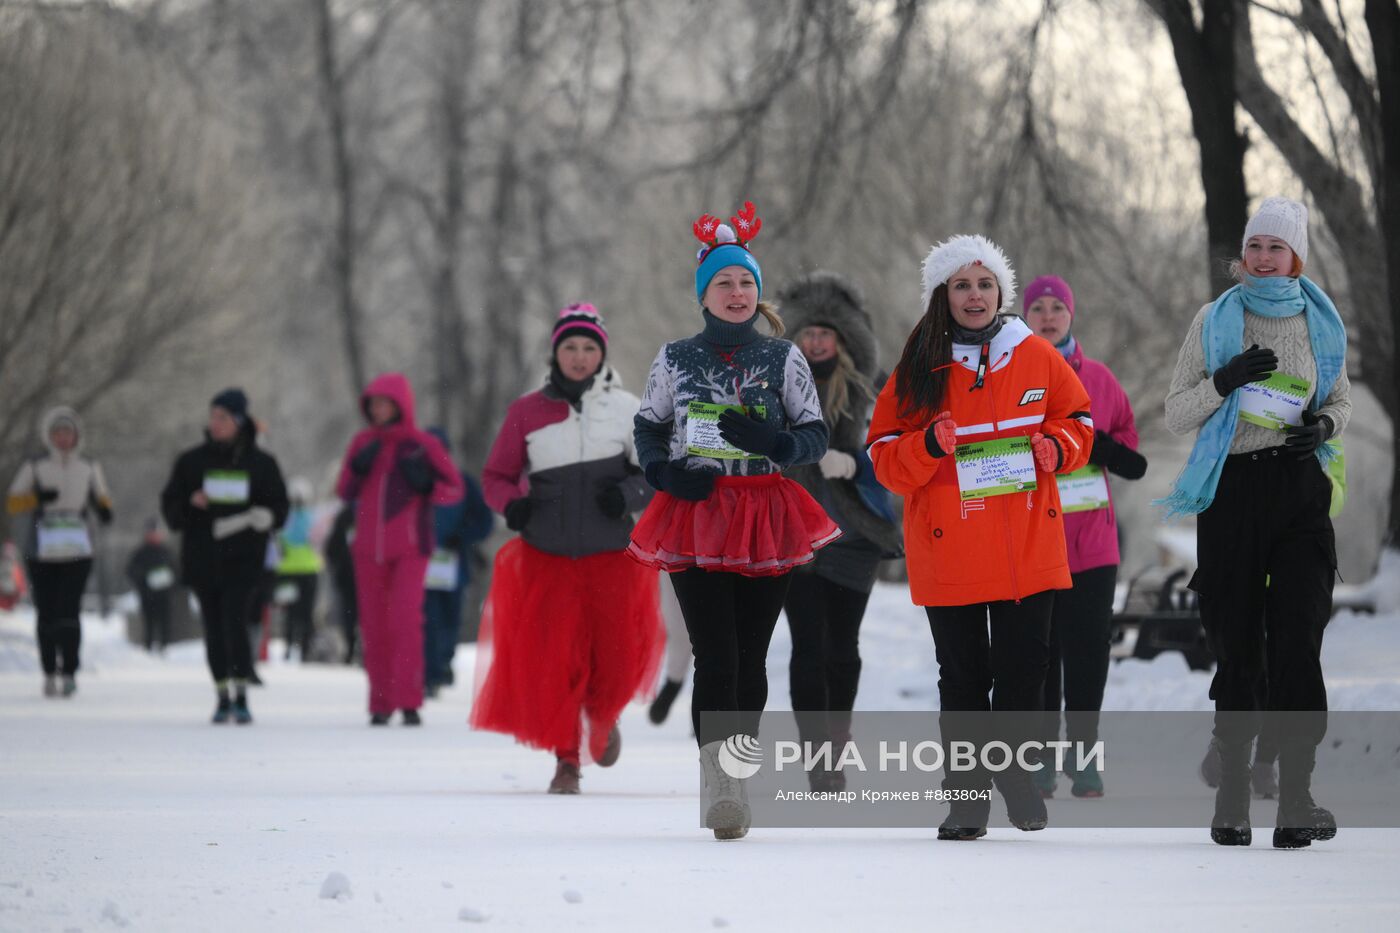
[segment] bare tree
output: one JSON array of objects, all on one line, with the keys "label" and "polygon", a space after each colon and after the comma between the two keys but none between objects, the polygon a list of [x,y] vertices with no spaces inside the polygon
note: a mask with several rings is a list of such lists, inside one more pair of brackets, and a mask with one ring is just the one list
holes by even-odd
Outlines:
[{"label": "bare tree", "polygon": [[237,167],[228,160],[215,127],[202,127],[183,88],[132,48],[120,18],[76,10],[0,12],[0,85],[27,91],[0,95],[0,452],[0,475],[9,475],[40,410],[59,401],[85,409],[143,377],[145,367],[185,335],[227,308],[255,250],[248,248]]}]

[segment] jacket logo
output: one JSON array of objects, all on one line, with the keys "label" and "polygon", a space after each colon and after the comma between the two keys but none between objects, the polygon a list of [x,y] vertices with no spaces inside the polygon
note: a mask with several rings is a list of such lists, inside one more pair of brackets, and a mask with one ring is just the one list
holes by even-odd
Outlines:
[{"label": "jacket logo", "polygon": [[1046,394],[1047,388],[1026,389],[1017,407],[1043,400]]}]

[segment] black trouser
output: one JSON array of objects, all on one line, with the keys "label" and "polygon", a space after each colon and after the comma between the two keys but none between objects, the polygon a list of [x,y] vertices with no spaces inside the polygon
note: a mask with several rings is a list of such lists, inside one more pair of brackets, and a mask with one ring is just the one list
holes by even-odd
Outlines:
[{"label": "black trouser", "polygon": [[[791,574],[763,577],[748,577],[735,573],[706,571],[694,567],[671,575],[695,656],[692,716],[697,743],[702,746],[738,733],[757,735],[759,715],[767,703],[766,660],[769,644],[790,583]],[[736,714],[743,712],[751,715],[707,716],[702,730],[701,712]]]},{"label": "black trouser", "polygon": [[144,631],[144,646],[149,651],[155,644],[163,649],[168,643],[171,617],[171,595],[169,589],[158,592],[153,592],[141,599],[142,615]]},{"label": "black trouser", "polygon": [[1044,693],[1047,738],[1059,739],[1059,714],[1062,698],[1065,715],[1067,740],[1091,744],[1097,740],[1099,716],[1108,672],[1114,592],[1117,578],[1117,564],[1081,571],[1072,575],[1072,590],[1055,591],[1049,639],[1049,654]]},{"label": "black trouser", "polygon": [[318,576],[314,574],[301,574],[282,577],[277,582],[278,587],[289,583],[297,588],[297,597],[295,601],[282,607],[285,624],[286,658],[290,658],[293,644],[300,648],[300,658],[303,663],[308,660],[314,624],[314,611],[318,588]]},{"label": "black trouser", "polygon": [[195,586],[195,593],[201,607],[207,658],[211,674],[216,683],[232,679],[247,680],[252,672],[253,662],[247,624],[258,581],[251,579]]},{"label": "black trouser", "polygon": [[43,561],[32,559],[26,562],[33,591],[33,599],[36,610],[36,632],[42,668],[46,676],[61,672],[64,676],[71,676],[78,670],[81,641],[80,609],[82,597],[93,562],[90,558],[69,561]]},{"label": "black trouser", "polygon": [[850,714],[856,697],[861,669],[858,641],[859,629],[870,595],[844,586],[812,573],[793,573],[785,604],[792,640],[792,655],[790,663],[790,688],[792,705],[803,741],[816,742],[847,738],[850,728]]},{"label": "black trouser", "polygon": [[1202,622],[1217,665],[1210,692],[1218,713],[1241,711],[1252,715],[1217,716],[1216,735],[1227,741],[1248,741],[1259,731],[1257,710],[1310,712],[1314,715],[1290,717],[1289,734],[1275,736],[1280,746],[1295,742],[1317,744],[1326,732],[1327,695],[1320,662],[1323,633],[1330,617],[1336,565],[1335,538],[1329,514],[1332,487],[1316,457],[1300,460],[1281,447],[1227,457],[1213,502],[1198,518],[1198,568],[1190,587],[1198,593]]},{"label": "black trouser", "polygon": [[[1020,602],[1006,601],[950,607],[926,607],[939,666],[940,728],[944,744],[954,741],[981,742],[992,737],[1008,743],[1014,748],[1034,736],[1035,726],[1043,709],[1044,687],[1049,655],[1049,633],[1055,592],[1047,591],[1025,597]],[[974,772],[950,773],[943,784],[949,788],[987,787],[992,782],[990,773],[980,769]],[[1023,716],[999,720],[994,736],[979,717],[962,717],[958,712],[1020,712]]]},{"label": "black trouser", "polygon": [[351,664],[354,659],[358,627],[358,604],[353,578],[347,581],[338,579],[335,584],[336,594],[335,611],[345,642],[344,664]]}]

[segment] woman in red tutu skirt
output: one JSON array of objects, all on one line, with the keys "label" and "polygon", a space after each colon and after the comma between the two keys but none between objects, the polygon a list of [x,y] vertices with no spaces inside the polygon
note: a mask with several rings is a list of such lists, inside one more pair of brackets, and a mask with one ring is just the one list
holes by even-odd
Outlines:
[{"label": "woman in red tutu skirt", "polygon": [[558,761],[549,793],[578,794],[582,760],[608,767],[616,762],[622,745],[616,722],[629,699],[646,693],[655,679],[663,646],[657,575],[626,556],[633,513],[642,509],[653,494],[640,473],[631,430],[640,400],[624,390],[614,370],[606,365],[607,333],[601,315],[586,303],[561,310],[554,334],[550,377],[544,387],[513,402],[482,472],[485,499],[519,535],[498,552],[484,614],[478,654],[478,690],[470,720],[474,727],[513,735],[524,744],[554,752]]},{"label": "woman in red tutu skirt", "polygon": [[[633,532],[629,553],[645,566],[670,571],[695,655],[692,717],[706,783],[705,824],[719,838],[742,838],[750,822],[743,786],[719,768],[719,751],[729,737],[754,735],[767,698],[766,655],[794,568],[813,560],[816,551],[841,533],[819,504],[799,485],[781,474],[784,468],[818,461],[826,451],[828,436],[814,378],[800,350],[780,338],[784,327],[773,309],[761,301],[762,271],[746,245],[762,226],[750,202],[726,225],[706,214],[694,223],[694,233],[703,242],[695,283],[705,327],[698,335],[666,344],[653,362],[635,429],[636,449],[648,482],[659,491]],[[760,336],[755,324],[762,315],[774,336]]]}]

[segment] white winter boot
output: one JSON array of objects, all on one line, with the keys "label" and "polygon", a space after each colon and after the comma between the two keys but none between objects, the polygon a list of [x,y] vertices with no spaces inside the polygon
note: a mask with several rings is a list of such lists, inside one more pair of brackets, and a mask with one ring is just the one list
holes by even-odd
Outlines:
[{"label": "white winter boot", "polygon": [[744,782],[727,774],[719,763],[719,753],[724,743],[716,740],[700,748],[700,759],[704,775],[705,795],[704,826],[713,830],[716,839],[725,840],[740,839],[746,835],[751,823],[751,815]]}]

